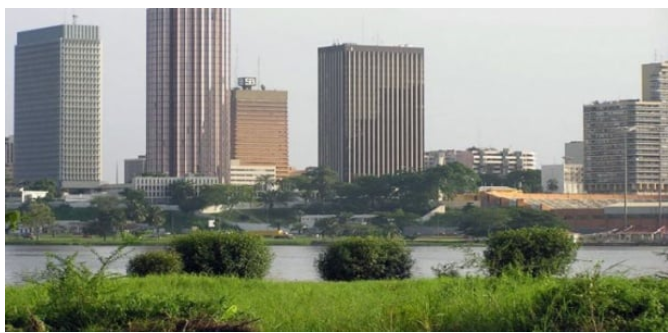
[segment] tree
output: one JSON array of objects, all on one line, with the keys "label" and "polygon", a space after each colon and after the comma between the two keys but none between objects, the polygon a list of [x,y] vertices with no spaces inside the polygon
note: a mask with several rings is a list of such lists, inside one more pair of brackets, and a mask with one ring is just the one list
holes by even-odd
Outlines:
[{"label": "tree", "polygon": [[552,178],[547,181],[547,190],[552,193],[558,190],[559,189],[559,185],[557,180],[553,178]]},{"label": "tree", "polygon": [[95,211],[96,220],[93,226],[93,231],[98,234],[103,236],[103,238],[106,242],[107,235],[112,233],[116,229],[121,231],[123,222],[125,221],[125,217],[124,210],[121,206],[121,201],[118,197],[112,196],[98,196],[91,200],[91,205]]},{"label": "tree", "polygon": [[506,185],[507,186],[520,189],[526,193],[538,193],[542,192],[541,175],[541,170],[520,170],[508,173],[505,179]]},{"label": "tree", "polygon": [[283,186],[282,181],[275,181],[272,176],[266,177],[262,176],[258,178],[258,182],[256,185],[256,195],[265,208],[267,213],[267,221],[278,229],[280,229],[281,225],[280,221],[272,221],[272,217],[271,212],[276,204],[285,204],[294,198],[294,193],[290,189]]},{"label": "tree", "polygon": [[21,219],[21,216],[19,211],[15,210],[11,210],[11,211],[5,213],[5,221],[8,225],[6,232],[8,233],[10,231],[14,231],[18,229],[18,224]]},{"label": "tree", "polygon": [[462,164],[456,162],[438,166],[426,170],[427,175],[431,175],[434,180],[438,183],[438,187],[440,191],[448,200],[452,200],[456,194],[460,194],[472,192],[476,190],[480,182],[480,178],[477,173],[470,168],[467,167]]},{"label": "tree", "polygon": [[55,216],[53,212],[49,206],[45,203],[36,201],[31,201],[25,206],[22,216],[21,214],[21,219],[24,224],[31,228],[31,231],[34,231],[37,238],[39,241],[39,235],[42,227],[48,226],[53,227],[55,220]]},{"label": "tree", "polygon": [[517,270],[535,277],[542,275],[564,274],[575,258],[578,246],[565,229],[535,227],[502,231],[491,235],[487,243],[487,248],[484,252],[484,259],[490,275],[497,276],[511,270]]},{"label": "tree", "polygon": [[27,190],[44,191],[48,192],[45,198],[46,201],[50,201],[61,196],[61,194],[58,189],[56,182],[50,179],[42,179],[31,183],[29,182],[23,185]]},{"label": "tree", "polygon": [[168,190],[170,197],[170,203],[178,206],[180,210],[187,214],[191,214],[207,205],[197,196],[196,190],[193,184],[185,180],[179,180],[169,184]]},{"label": "tree", "polygon": [[155,228],[158,239],[160,235],[159,228],[165,223],[165,219],[162,210],[157,206],[148,206],[146,213],[145,222],[151,226]]},{"label": "tree", "polygon": [[142,223],[146,221],[148,210],[148,204],[145,198],[144,192],[140,190],[125,189],[121,194],[124,198],[126,208],[125,212],[127,219],[138,223]]},{"label": "tree", "polygon": [[254,191],[252,186],[223,184],[221,185],[212,185],[203,187],[200,194],[202,203],[206,206],[210,205],[221,206],[225,209],[225,213],[228,213],[234,210],[235,206],[242,202],[249,202],[253,200]]},{"label": "tree", "polygon": [[338,181],[337,174],[329,168],[320,166],[321,167],[310,167],[306,169],[303,175],[309,180],[310,188],[315,191],[317,200],[322,204],[324,202],[332,198],[334,191],[334,186]]}]

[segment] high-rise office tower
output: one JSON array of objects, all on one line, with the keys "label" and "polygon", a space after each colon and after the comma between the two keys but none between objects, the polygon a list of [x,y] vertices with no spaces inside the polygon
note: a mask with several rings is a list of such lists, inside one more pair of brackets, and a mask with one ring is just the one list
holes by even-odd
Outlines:
[{"label": "high-rise office tower", "polygon": [[226,178],[229,168],[230,147],[229,136],[229,105],[228,100],[230,73],[230,9],[147,9],[147,103],[146,171],[174,176],[193,174]]},{"label": "high-rise office tower", "polygon": [[275,166],[277,178],[281,179],[288,176],[288,117],[287,108],[288,96],[287,91],[265,90],[253,90],[252,88],[255,84],[255,78],[245,77],[238,80],[240,88],[232,91],[231,106],[231,137],[232,159],[239,160],[241,165],[250,166]]},{"label": "high-rise office tower", "polygon": [[390,174],[401,170],[419,170],[423,168],[424,147],[424,48],[402,46],[394,47],[342,44],[318,49],[318,165],[330,168],[338,174],[341,181],[350,182],[357,176]]},{"label": "high-rise office tower", "polygon": [[98,26],[70,24],[19,32],[15,52],[15,182],[52,179],[65,188],[86,188],[98,186],[101,176],[101,46]]}]

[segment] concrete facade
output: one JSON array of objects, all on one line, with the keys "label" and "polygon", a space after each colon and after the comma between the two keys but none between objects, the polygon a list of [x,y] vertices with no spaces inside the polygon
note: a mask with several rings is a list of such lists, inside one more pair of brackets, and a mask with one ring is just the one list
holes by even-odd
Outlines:
[{"label": "concrete facade", "polygon": [[473,169],[480,174],[493,174],[506,175],[511,172],[525,170],[537,170],[537,164],[536,153],[528,151],[511,151],[507,148],[499,150],[492,148],[478,148],[474,147],[467,150],[473,155]]},{"label": "concrete facade", "polygon": [[[584,173],[585,189],[588,193],[624,193],[625,171],[628,176],[628,191],[635,193],[656,193],[662,180],[668,179],[668,170],[665,166],[668,155],[668,137],[665,133],[668,126],[668,104],[660,102],[649,102],[634,100],[621,100],[606,102],[596,102],[583,106],[584,122],[584,135],[585,169]],[[664,183],[663,193],[668,189]]]},{"label": "concrete facade", "polygon": [[98,26],[86,25],[60,25],[28,31],[19,32],[15,49],[15,143],[16,149],[14,174],[16,182],[49,179],[56,181],[59,186],[66,188],[90,188],[98,185],[101,177],[101,45]]},{"label": "concrete facade", "polygon": [[424,160],[424,49],[404,46],[394,47],[342,44],[318,48],[318,166],[331,168],[337,173],[341,181],[348,182],[359,176],[391,174],[400,170],[422,170]]},{"label": "concrete facade", "polygon": [[124,183],[128,184],[132,183],[132,178],[140,176],[145,173],[146,169],[145,168],[146,160],[146,156],[141,155],[134,159],[128,159],[124,160]]},{"label": "concrete facade", "polygon": [[668,61],[657,63],[651,63],[642,65],[642,101],[668,101]]},{"label": "concrete facade", "polygon": [[170,200],[169,186],[173,183],[179,181],[185,181],[191,183],[195,189],[197,195],[202,187],[210,185],[220,184],[220,180],[216,177],[185,176],[187,177],[135,177],[132,182],[134,189],[144,191],[146,200],[153,204],[169,204]]},{"label": "concrete facade", "polygon": [[552,179],[556,181],[557,189],[551,193],[571,193],[573,194],[584,193],[584,168],[582,164],[559,164],[557,165],[543,165],[541,168],[541,181],[542,187],[545,192],[549,192],[548,185]]},{"label": "concrete facade", "polygon": [[277,176],[277,170],[275,165],[250,165],[242,164],[243,161],[237,160],[231,160],[230,179],[230,184],[235,185],[256,185],[259,177],[264,176],[268,176],[275,180]]},{"label": "concrete facade", "polygon": [[564,162],[567,164],[577,164],[584,165],[584,141],[573,141],[565,144],[565,149]]},{"label": "concrete facade", "polygon": [[286,91],[251,90],[232,90],[231,124],[231,142],[232,159],[239,160],[246,166],[275,166],[276,172],[275,176],[281,179],[289,175],[288,137],[288,95]]},{"label": "concrete facade", "polygon": [[146,119],[147,123],[146,140],[146,172],[159,173],[180,177],[189,174],[198,174],[226,179],[229,169],[230,145],[229,136],[230,40],[230,9],[161,8],[147,10],[146,95]]}]

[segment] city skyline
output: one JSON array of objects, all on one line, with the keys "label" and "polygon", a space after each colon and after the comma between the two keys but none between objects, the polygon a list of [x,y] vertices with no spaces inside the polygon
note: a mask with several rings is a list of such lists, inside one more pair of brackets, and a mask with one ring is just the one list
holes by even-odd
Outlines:
[{"label": "city skyline", "polygon": [[[541,164],[560,163],[563,143],[582,139],[582,105],[598,100],[641,98],[639,65],[665,59],[668,54],[668,10],[295,10],[250,10],[232,9],[232,78],[259,74],[260,82],[276,89],[287,90],[290,95],[290,163],[299,168],[317,164],[317,69],[317,48],[331,45],[334,41],[388,45],[410,44],[425,47],[425,150],[442,149],[464,149],[472,145],[534,150]],[[145,91],[145,10],[27,10],[7,9],[6,14],[6,89],[5,136],[13,134],[13,55],[7,53],[7,45],[14,49],[17,31],[34,29],[60,24],[76,11],[81,24],[100,25],[104,48],[103,135],[104,181],[114,182],[116,165],[125,159],[144,154],[145,102],[141,96]],[[129,29],[133,33],[118,35]]]}]

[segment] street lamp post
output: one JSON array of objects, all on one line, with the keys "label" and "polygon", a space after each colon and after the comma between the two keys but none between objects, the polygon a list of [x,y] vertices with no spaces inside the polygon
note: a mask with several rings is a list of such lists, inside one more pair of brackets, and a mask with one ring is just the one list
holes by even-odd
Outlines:
[{"label": "street lamp post", "polygon": [[628,198],[627,200],[628,194],[628,134],[631,132],[636,130],[636,125],[631,127],[625,127],[624,134],[624,226],[625,230],[629,226],[628,219]]}]

